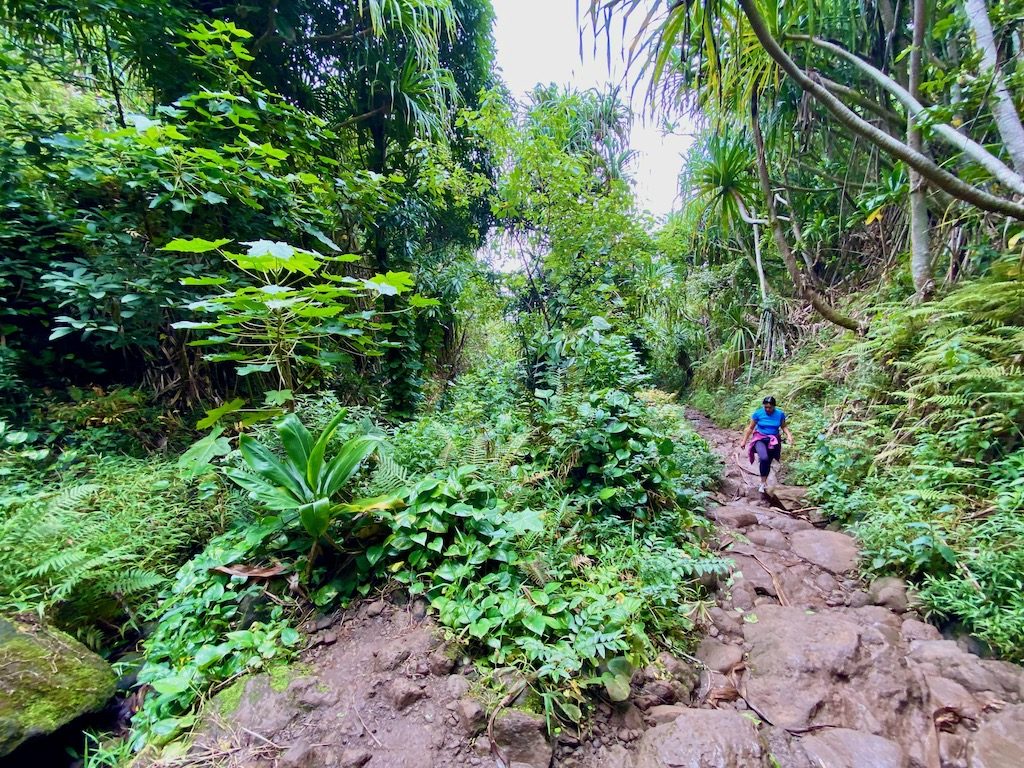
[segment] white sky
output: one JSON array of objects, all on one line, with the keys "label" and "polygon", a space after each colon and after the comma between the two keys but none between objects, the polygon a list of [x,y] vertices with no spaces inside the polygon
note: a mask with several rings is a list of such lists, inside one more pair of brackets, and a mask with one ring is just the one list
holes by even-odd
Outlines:
[{"label": "white sky", "polygon": [[[580,56],[580,37],[577,25],[575,0],[493,0],[496,16],[494,31],[497,48],[497,60],[501,75],[515,97],[519,98],[539,82],[573,86],[579,89],[623,82],[625,67],[621,42],[612,39],[610,70],[604,38],[598,41],[596,53],[589,19],[584,16],[590,0],[580,0],[583,26],[583,60]],[[641,120],[643,83],[638,88],[632,105],[637,117],[632,130],[631,145],[639,154],[632,167],[639,205],[659,217],[673,210],[678,199],[678,175],[682,165],[682,158],[692,141],[688,121],[680,121],[675,134],[663,136],[659,126],[648,118],[645,125]],[[628,97],[635,74],[631,72],[623,88],[624,96]],[[641,19],[635,18],[630,22],[635,27]],[[627,45],[632,36],[627,29]]]}]

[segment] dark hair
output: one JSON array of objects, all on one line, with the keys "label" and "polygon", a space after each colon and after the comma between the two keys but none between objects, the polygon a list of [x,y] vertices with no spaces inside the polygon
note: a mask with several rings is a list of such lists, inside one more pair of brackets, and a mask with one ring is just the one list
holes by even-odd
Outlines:
[{"label": "dark hair", "polygon": [[762,404],[770,404],[774,406],[777,404],[774,396],[767,396],[763,398]]}]

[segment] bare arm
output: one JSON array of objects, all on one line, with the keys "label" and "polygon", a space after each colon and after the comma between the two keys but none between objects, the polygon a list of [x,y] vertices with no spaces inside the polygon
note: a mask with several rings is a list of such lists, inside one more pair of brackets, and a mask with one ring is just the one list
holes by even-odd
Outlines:
[{"label": "bare arm", "polygon": [[740,444],[742,446],[746,445],[756,426],[756,422],[752,419],[748,424],[741,439]]},{"label": "bare arm", "polygon": [[788,443],[792,446],[794,443],[794,439],[792,434],[788,426],[787,420],[784,418],[781,425],[781,428],[785,435]]}]

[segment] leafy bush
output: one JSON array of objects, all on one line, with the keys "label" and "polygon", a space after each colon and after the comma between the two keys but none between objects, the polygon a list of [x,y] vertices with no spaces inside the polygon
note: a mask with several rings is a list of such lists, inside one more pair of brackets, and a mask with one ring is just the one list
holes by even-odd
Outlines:
[{"label": "leafy bush", "polygon": [[643,402],[619,390],[605,390],[580,397],[565,397],[548,418],[549,439],[553,442],[549,453],[557,474],[566,478],[569,488],[604,509],[649,521],[659,509],[678,506],[686,489],[676,481],[679,473],[673,461],[675,445],[668,436],[656,433],[648,424],[649,415]]},{"label": "leafy bush", "polygon": [[[138,683],[152,688],[133,720],[135,747],[162,743],[195,724],[194,705],[212,686],[241,674],[256,671],[273,662],[287,660],[301,642],[301,636],[288,622],[290,599],[285,595],[269,601],[265,585],[258,579],[249,579],[251,557],[269,557],[273,552],[294,558],[295,550],[289,550],[282,519],[273,517],[260,523],[229,532],[211,540],[202,553],[179,569],[172,588],[163,594],[159,611],[154,614],[156,628],[145,644],[145,663],[138,675]],[[270,573],[283,572],[284,568],[270,569]]]}]

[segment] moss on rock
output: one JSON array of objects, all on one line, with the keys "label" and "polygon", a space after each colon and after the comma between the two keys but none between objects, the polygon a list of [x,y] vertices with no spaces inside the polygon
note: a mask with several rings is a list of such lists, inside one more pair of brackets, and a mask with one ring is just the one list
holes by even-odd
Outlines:
[{"label": "moss on rock", "polygon": [[49,733],[82,715],[102,708],[115,692],[116,677],[110,665],[65,633],[40,625],[0,619],[0,756],[8,754],[28,738]]}]

